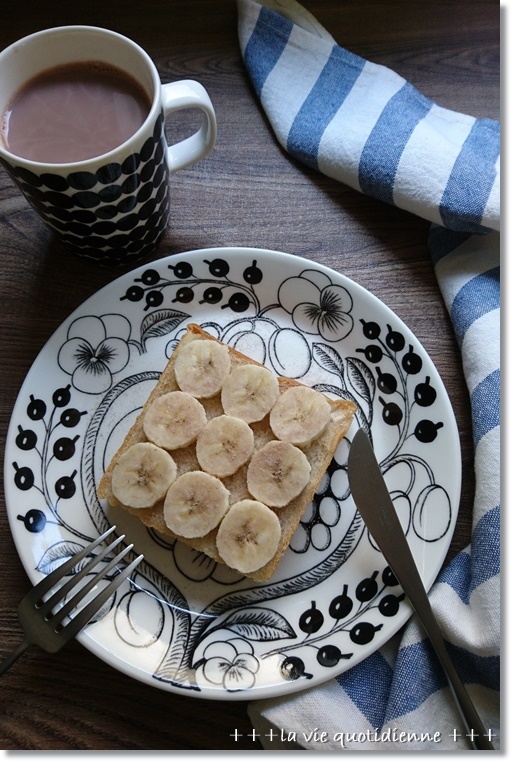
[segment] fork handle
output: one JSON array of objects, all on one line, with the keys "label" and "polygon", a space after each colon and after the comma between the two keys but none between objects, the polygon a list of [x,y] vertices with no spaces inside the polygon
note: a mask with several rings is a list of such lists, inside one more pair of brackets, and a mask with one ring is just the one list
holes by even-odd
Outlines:
[{"label": "fork handle", "polygon": [[29,646],[31,644],[29,640],[24,640],[8,657],[4,659],[0,666],[0,676],[4,674],[18,658],[22,655]]}]

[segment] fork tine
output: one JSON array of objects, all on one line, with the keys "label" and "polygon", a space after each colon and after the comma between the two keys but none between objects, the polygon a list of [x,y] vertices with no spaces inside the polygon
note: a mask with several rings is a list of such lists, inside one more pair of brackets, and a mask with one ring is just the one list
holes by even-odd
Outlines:
[{"label": "fork tine", "polygon": [[125,555],[132,550],[134,544],[130,544],[122,550],[107,564],[98,572],[93,574],[90,580],[82,587],[76,591],[72,598],[68,601],[51,616],[46,617],[54,626],[60,623],[80,602],[95,586],[105,576],[123,559]]},{"label": "fork tine", "polygon": [[52,587],[71,571],[78,562],[84,558],[95,548],[109,536],[116,529],[115,524],[90,544],[84,548],[44,578],[33,588],[32,593],[35,592],[41,596],[50,591]]},{"label": "fork tine", "polygon": [[61,625],[62,621],[108,572],[112,570],[133,548],[133,543],[122,550],[98,573],[92,572],[92,578],[67,602],[52,616],[45,616],[47,605],[52,602],[58,602],[79,582],[124,539],[124,534],[98,553],[80,571],[62,585],[59,591],[52,593],[46,602],[42,597],[53,588],[83,559],[115,531],[116,527],[112,527],[39,582],[21,601],[18,608],[18,616],[25,635],[24,640],[12,654],[0,662],[0,675],[3,675],[31,644],[37,644],[49,653],[55,653],[68,641],[78,634],[131,574],[144,557],[140,555],[121,571],[65,625]]},{"label": "fork tine", "polygon": [[129,576],[144,557],[142,553],[121,572],[91,601],[67,624],[66,624],[61,632],[65,633],[68,638],[74,637],[89,621],[94,615],[117,589]]},{"label": "fork tine", "polygon": [[39,612],[43,615],[52,610],[59,601],[64,599],[68,592],[76,586],[98,563],[102,561],[109,552],[113,551],[116,546],[124,539],[125,535],[121,535],[109,545],[104,548],[87,563],[79,572],[75,574],[63,585],[56,590],[54,594],[47,599],[43,604],[37,606]]}]

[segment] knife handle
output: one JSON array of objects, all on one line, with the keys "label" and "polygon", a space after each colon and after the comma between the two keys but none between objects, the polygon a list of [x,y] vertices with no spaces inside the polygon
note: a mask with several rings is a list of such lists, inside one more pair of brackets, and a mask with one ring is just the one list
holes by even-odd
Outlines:
[{"label": "knife handle", "polygon": [[408,542],[404,533],[369,438],[363,429],[359,429],[354,436],[349,453],[348,466],[348,477],[352,495],[372,537],[378,546],[417,614],[431,642],[446,676],[457,706],[468,731],[468,737],[473,747],[479,750],[495,750],[490,738],[490,730],[486,732],[482,722],[464,685],[460,679],[449,655],[440,629],[431,607],[429,599]]},{"label": "knife handle", "polygon": [[[431,642],[444,671],[459,711],[464,720],[470,741],[476,750],[494,750],[495,748],[490,740],[490,730],[486,732],[485,728],[464,685],[458,676],[451,658],[447,650],[445,642],[421,580],[417,572],[418,580],[410,579],[402,586],[415,610]],[[410,592],[405,588],[409,588]]]}]

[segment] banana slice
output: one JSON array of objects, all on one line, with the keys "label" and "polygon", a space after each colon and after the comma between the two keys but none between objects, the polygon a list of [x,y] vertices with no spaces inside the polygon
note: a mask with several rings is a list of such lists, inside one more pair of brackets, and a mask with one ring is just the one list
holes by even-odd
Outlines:
[{"label": "banana slice", "polygon": [[223,518],[218,530],[216,540],[218,552],[226,564],[244,574],[253,572],[265,565],[275,554],[278,548],[281,536],[281,528],[279,520],[275,513],[266,506],[260,502],[249,499],[245,499],[234,504]]},{"label": "banana slice", "polygon": [[225,415],[221,415],[210,420],[202,430],[198,437],[196,445],[196,453],[199,464],[204,471],[221,478],[232,475],[245,463],[250,459],[254,448],[254,437],[252,429],[246,422],[237,418]]},{"label": "banana slice", "polygon": [[290,443],[299,447],[305,447],[321,435],[329,423],[331,412],[331,408],[326,398],[318,392],[306,386],[291,387],[281,395],[270,412],[270,426],[276,438]]},{"label": "banana slice", "polygon": [[217,526],[229,508],[229,491],[218,478],[201,471],[191,471],[183,474],[173,483],[167,492],[163,509],[164,519],[169,529],[177,535],[186,538],[196,538],[204,536]]},{"label": "banana slice", "polygon": [[168,489],[175,480],[177,475],[177,465],[169,453],[149,441],[132,445],[120,456],[112,472],[112,494],[124,505],[138,509],[151,507],[164,497]]},{"label": "banana slice", "polygon": [[168,450],[174,450],[192,444],[207,423],[206,413],[201,403],[193,396],[184,392],[176,391],[164,394],[157,398],[148,408],[143,421],[143,430],[149,440],[155,444]]},{"label": "banana slice", "polygon": [[271,371],[266,368],[249,364],[239,366],[231,371],[223,383],[221,394],[221,399],[224,410],[228,415],[234,416],[250,423],[262,420],[272,408],[279,396],[279,384],[277,379]]},{"label": "banana slice", "polygon": [[304,453],[292,444],[285,442],[272,440],[254,454],[249,464],[247,474],[247,483],[248,489],[252,496],[266,505],[272,507],[283,507],[300,494],[309,482],[311,467]]},{"label": "banana slice", "polygon": [[181,390],[199,398],[210,398],[219,392],[225,379],[231,370],[231,359],[228,347],[211,340],[195,340],[182,347],[176,357],[174,368],[176,380]]}]

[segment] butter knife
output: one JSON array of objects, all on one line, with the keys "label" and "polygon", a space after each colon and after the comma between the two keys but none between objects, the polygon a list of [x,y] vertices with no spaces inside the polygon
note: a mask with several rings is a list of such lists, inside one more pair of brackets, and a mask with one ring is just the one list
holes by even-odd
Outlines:
[{"label": "butter knife", "polygon": [[353,438],[348,459],[348,480],[355,504],[375,542],[380,548],[386,560],[417,614],[432,644],[448,680],[457,706],[466,726],[468,738],[475,750],[495,750],[490,740],[490,732],[486,730],[463,684],[460,680],[449,655],[439,626],[431,608],[427,594],[396,512],[373,449],[367,434],[363,429],[359,429]]}]

